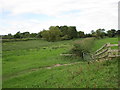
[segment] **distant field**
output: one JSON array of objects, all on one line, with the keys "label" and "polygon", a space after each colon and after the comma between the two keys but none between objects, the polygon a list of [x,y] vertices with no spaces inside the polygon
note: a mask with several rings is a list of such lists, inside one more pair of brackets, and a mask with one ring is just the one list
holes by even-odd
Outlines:
[{"label": "distant field", "polygon": [[[61,57],[60,54],[68,51],[72,46],[75,41],[79,41],[82,39],[73,39],[75,40],[70,40],[54,42],[49,42],[42,40],[31,40],[27,41],[11,42],[7,42],[3,43],[3,63],[2,61],[3,69],[3,87],[12,88],[18,87],[19,88],[35,88],[40,87],[45,88],[60,88],[64,87],[69,88],[84,88],[88,87],[92,88],[96,87],[100,88],[111,87],[118,87],[118,79],[117,74],[118,76],[118,70],[117,72],[118,67],[117,60],[107,61],[98,63],[98,62],[91,64],[89,64],[79,58],[73,58]],[[93,52],[100,48],[102,45],[108,42],[112,43],[116,43],[118,42],[117,38],[106,38],[104,39],[96,40],[94,41],[92,50]],[[56,67],[49,69],[43,68],[48,66],[52,66],[56,64],[66,64],[73,63],[75,62],[80,62],[77,64],[73,65]]]},{"label": "distant field", "polygon": [[7,42],[3,43],[3,51],[7,51],[18,50],[22,50],[35,49],[39,49],[43,47],[47,47],[54,46],[61,44],[63,45],[64,44],[68,44],[72,43],[77,40],[81,40],[79,39],[67,40],[55,42],[50,42],[43,40],[39,39],[41,40],[37,39],[39,40],[35,40],[23,41],[11,42]]}]

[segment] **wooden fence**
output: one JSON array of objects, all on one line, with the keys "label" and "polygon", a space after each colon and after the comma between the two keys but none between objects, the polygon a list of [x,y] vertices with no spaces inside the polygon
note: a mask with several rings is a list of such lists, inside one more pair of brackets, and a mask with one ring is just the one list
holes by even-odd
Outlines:
[{"label": "wooden fence", "polygon": [[[118,44],[112,44],[108,43],[104,45],[99,49],[98,49],[92,57],[94,57],[92,58],[96,60],[103,59],[109,59],[113,58],[118,57],[120,56],[118,52],[119,52],[118,49]],[[116,47],[117,47],[117,48],[116,49]]]}]

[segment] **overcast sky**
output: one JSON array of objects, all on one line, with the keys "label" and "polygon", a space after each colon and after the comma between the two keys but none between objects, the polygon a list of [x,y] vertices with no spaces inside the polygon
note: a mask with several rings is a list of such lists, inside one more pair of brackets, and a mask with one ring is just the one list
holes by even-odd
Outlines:
[{"label": "overcast sky", "polygon": [[120,0],[0,0],[0,20],[0,35],[2,35],[10,33],[14,34],[18,31],[25,32],[23,31],[28,31],[32,33],[38,32],[41,30],[45,29],[47,30],[50,26],[54,26],[58,25],[60,26],[65,25],[72,26],[76,26],[77,30],[80,31],[85,31],[83,32],[88,33],[92,30],[95,30],[99,28],[103,28],[107,30],[112,29],[118,29],[118,1]]}]

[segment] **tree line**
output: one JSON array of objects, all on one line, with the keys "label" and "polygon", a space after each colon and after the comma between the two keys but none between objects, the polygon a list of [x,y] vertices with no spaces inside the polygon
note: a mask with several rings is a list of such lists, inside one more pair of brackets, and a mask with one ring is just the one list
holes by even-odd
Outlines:
[{"label": "tree line", "polygon": [[53,41],[51,42],[62,40],[69,40],[75,38],[80,38],[93,37],[100,38],[109,37],[113,37],[117,36],[118,31],[114,29],[113,29],[106,31],[104,30],[106,29],[102,29],[92,30],[91,33],[87,34],[84,33],[84,31],[77,31],[76,27],[74,26],[68,26],[64,25],[66,26],[50,26],[48,30],[43,30],[37,33],[23,32],[22,34],[20,31],[13,35],[12,34],[4,35],[1,37],[4,39],[16,39],[31,38],[40,38],[44,39],[48,41]]}]

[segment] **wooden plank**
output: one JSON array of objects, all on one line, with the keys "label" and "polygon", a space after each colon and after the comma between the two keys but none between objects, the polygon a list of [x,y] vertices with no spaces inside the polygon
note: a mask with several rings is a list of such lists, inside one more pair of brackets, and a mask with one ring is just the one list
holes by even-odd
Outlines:
[{"label": "wooden plank", "polygon": [[95,54],[97,56],[102,54],[108,51],[108,49],[106,49],[104,50],[99,53]]},{"label": "wooden plank", "polygon": [[107,46],[108,46],[108,44],[104,44],[102,47],[95,52],[96,54],[98,52]]},{"label": "wooden plank", "polygon": [[120,57],[120,55],[109,55],[108,57],[110,58],[119,57]]},{"label": "wooden plank", "polygon": [[118,44],[111,44],[107,46],[113,47],[111,46],[118,46]]},{"label": "wooden plank", "polygon": [[118,52],[120,50],[114,49],[112,50],[107,51],[112,53],[113,52]]},{"label": "wooden plank", "polygon": [[101,57],[98,57],[98,59],[104,58],[109,56],[107,55],[105,55]]}]

